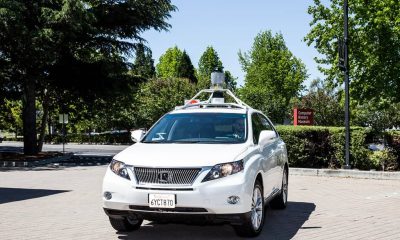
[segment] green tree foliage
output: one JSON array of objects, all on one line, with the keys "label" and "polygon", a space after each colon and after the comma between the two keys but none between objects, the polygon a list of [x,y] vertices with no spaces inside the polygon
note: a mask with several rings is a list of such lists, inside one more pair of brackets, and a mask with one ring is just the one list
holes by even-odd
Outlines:
[{"label": "green tree foliage", "polygon": [[38,152],[36,134],[36,103],[37,94],[45,94],[45,89],[50,92],[54,92],[62,96],[66,91],[72,95],[95,99],[101,96],[106,96],[117,89],[128,89],[126,85],[135,80],[126,76],[128,62],[125,57],[131,55],[135,46],[135,41],[143,41],[140,35],[143,31],[153,28],[157,30],[167,30],[170,26],[166,21],[170,16],[170,12],[176,10],[169,0],[141,1],[69,0],[40,1],[2,0],[0,4],[0,71],[2,90],[6,84],[7,89],[15,90],[20,93],[23,105],[24,154],[33,154]]},{"label": "green tree foliage", "polygon": [[[351,97],[359,102],[368,101],[375,101],[379,102],[381,98],[391,101],[400,102],[400,26],[399,22],[400,16],[400,2],[396,0],[354,0],[349,2],[349,44],[350,83]],[[327,79],[332,85],[337,86],[343,82],[343,75],[338,69],[338,37],[343,36],[343,12],[342,8],[343,4],[343,0],[331,0],[329,6],[325,5],[319,0],[314,0],[314,4],[308,8],[308,12],[313,18],[310,24],[312,28],[305,38],[309,45],[314,45],[318,51],[322,56],[316,59],[320,69],[327,77]]]},{"label": "green tree foliage", "polygon": [[324,126],[342,126],[344,121],[344,108],[341,102],[341,95],[336,91],[328,87],[325,82],[318,78],[312,81],[309,87],[306,92],[299,100],[295,105],[295,107],[300,108],[310,108],[314,110],[314,119],[315,125]]},{"label": "green tree foliage", "polygon": [[197,83],[197,79],[195,75],[195,69],[188,54],[187,54],[185,50],[184,50],[181,57],[180,64],[178,68],[178,73],[179,71],[178,77],[182,78],[186,78],[190,80],[191,83]]},{"label": "green tree foliage", "polygon": [[234,92],[236,91],[237,87],[237,78],[233,77],[233,75],[229,72],[231,71],[225,71],[225,82],[226,88]]},{"label": "green tree foliage", "polygon": [[386,129],[396,128],[400,127],[400,103],[396,103],[390,102],[386,100],[380,100],[378,103],[369,101],[359,104],[355,101],[352,101],[351,107],[352,109],[351,121],[353,125],[373,127],[372,128],[375,132],[380,133]]},{"label": "green tree foliage", "polygon": [[157,69],[157,76],[161,78],[187,78],[193,83],[197,82],[194,72],[195,72],[193,65],[186,51],[181,51],[176,45],[174,47],[167,49],[165,53],[160,56],[159,62],[156,67]]},{"label": "green tree foliage", "polygon": [[145,47],[143,43],[139,43],[136,48],[136,55],[135,60],[132,67],[132,74],[137,75],[147,79],[155,76],[155,72],[154,61],[152,58],[152,53],[150,49],[146,47]]},{"label": "green tree foliage", "polygon": [[176,46],[167,49],[165,53],[160,56],[159,61],[159,62],[156,67],[157,73],[157,77],[162,78],[168,78],[177,77],[179,74],[179,67],[181,59],[182,53],[182,51]]},{"label": "green tree foliage", "polygon": [[291,98],[297,96],[302,87],[303,81],[307,78],[307,74],[305,66],[300,59],[296,58],[287,47],[281,34],[272,35],[271,31],[265,31],[260,33],[256,36],[251,50],[246,53],[239,52],[239,59],[243,69],[246,73],[245,78],[245,85],[240,90],[240,95],[245,102],[258,109],[264,112],[270,117],[273,122],[279,123],[283,123],[288,110]]},{"label": "green tree foliage", "polygon": [[1,104],[0,107],[0,129],[6,129],[6,130],[14,132],[15,134],[16,135],[22,131],[22,118],[21,120],[22,112],[22,105],[21,101],[13,101],[6,99],[4,99]]},{"label": "green tree foliage", "polygon": [[222,63],[216,51],[212,46],[208,46],[204,52],[201,56],[199,60],[198,69],[198,80],[199,78],[198,87],[201,89],[208,88],[210,87],[210,83],[211,73],[215,71],[219,71],[222,72],[224,68]]},{"label": "green tree foliage", "polygon": [[218,55],[218,54],[212,46],[208,46],[204,52],[201,56],[199,61],[198,68],[199,74],[205,76],[210,77],[211,73],[215,71],[219,71],[222,72],[224,67]]},{"label": "green tree foliage", "polygon": [[149,127],[158,120],[161,116],[170,111],[176,106],[184,104],[184,99],[190,99],[195,93],[195,85],[189,82],[189,80],[184,78],[168,78],[164,79],[152,79],[142,84],[136,98],[138,101],[135,112],[138,119],[138,126],[143,127]]}]

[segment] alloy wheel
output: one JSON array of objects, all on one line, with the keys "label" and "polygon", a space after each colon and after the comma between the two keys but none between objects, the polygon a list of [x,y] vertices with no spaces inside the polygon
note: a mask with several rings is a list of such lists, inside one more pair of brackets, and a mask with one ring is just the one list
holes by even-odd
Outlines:
[{"label": "alloy wheel", "polygon": [[260,227],[262,221],[263,213],[263,204],[262,195],[261,191],[257,185],[254,189],[253,194],[251,210],[251,215],[252,225],[254,229],[254,230],[258,230]]}]

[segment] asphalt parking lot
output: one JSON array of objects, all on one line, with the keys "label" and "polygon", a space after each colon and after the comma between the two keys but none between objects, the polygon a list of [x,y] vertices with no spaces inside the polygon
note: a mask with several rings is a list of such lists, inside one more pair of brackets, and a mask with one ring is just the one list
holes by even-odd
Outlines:
[{"label": "asphalt parking lot", "polygon": [[[155,224],[151,222],[145,222],[139,231],[131,233],[118,233],[111,228],[105,215],[102,210],[101,195],[101,183],[106,166],[95,166],[91,167],[73,167],[64,169],[32,171],[0,171],[0,239],[158,239],[235,239],[236,235],[230,226],[200,226],[165,224]],[[267,210],[266,223],[262,232],[258,239],[400,239],[400,181],[341,178],[332,178],[301,176],[290,176],[289,183],[289,204],[287,210]]]}]

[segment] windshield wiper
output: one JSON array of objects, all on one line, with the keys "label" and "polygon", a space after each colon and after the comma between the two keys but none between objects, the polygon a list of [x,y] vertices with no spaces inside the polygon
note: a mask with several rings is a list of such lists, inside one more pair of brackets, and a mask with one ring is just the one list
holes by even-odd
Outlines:
[{"label": "windshield wiper", "polygon": [[202,142],[204,141],[194,140],[184,140],[182,141],[169,141],[169,143],[197,143]]},{"label": "windshield wiper", "polygon": [[181,141],[169,141],[166,143],[200,143],[211,144],[209,143],[214,144],[224,144],[239,143],[236,141],[228,141],[212,140],[185,140]]},{"label": "windshield wiper", "polygon": [[142,143],[168,143],[165,141],[142,141]]}]

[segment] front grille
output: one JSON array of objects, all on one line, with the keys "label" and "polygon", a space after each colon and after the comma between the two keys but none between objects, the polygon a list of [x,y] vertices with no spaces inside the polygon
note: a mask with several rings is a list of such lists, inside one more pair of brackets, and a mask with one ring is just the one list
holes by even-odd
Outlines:
[{"label": "front grille", "polygon": [[136,189],[144,190],[161,191],[193,191],[193,188],[176,188],[164,187],[160,188],[148,187],[136,187]]},{"label": "front grille", "polygon": [[191,185],[194,181],[201,170],[201,168],[152,168],[134,167],[134,172],[137,180],[139,184],[160,184],[181,185]]}]

